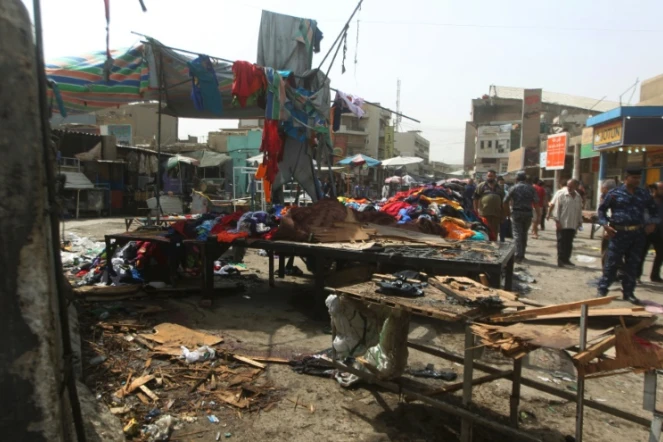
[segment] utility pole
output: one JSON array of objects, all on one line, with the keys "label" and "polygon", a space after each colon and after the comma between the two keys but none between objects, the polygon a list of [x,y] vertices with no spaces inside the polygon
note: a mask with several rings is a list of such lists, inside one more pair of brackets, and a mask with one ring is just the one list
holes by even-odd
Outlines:
[{"label": "utility pole", "polygon": [[395,129],[400,132],[401,128],[402,117],[401,112],[401,104],[400,100],[401,92],[401,80],[397,78],[397,91],[396,112]]}]

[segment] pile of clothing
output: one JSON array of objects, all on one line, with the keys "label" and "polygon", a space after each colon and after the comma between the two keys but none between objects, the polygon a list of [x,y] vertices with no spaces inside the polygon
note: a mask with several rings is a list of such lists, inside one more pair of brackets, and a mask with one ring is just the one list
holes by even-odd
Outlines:
[{"label": "pile of clothing", "polygon": [[435,186],[431,185],[419,187],[398,193],[383,204],[379,210],[394,217],[399,224],[417,223],[423,233],[438,234],[448,239],[457,240],[487,240],[489,230],[487,226],[471,212],[465,211],[463,207],[462,184],[456,183],[446,183]]}]

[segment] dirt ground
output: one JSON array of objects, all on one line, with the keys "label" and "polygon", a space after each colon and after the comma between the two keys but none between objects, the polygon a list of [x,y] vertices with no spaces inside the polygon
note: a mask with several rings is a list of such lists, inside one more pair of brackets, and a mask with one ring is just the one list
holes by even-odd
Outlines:
[{"label": "dirt ground", "polygon": [[[200,419],[173,433],[170,440],[213,441],[219,431],[222,439],[245,441],[282,440],[286,441],[457,441],[461,422],[440,411],[416,402],[405,403],[395,394],[367,385],[352,389],[343,389],[334,380],[296,374],[287,365],[270,364],[266,370],[267,381],[283,391],[283,399],[268,412],[240,413],[233,409],[219,406],[215,413],[220,420],[218,424],[209,423],[201,410]],[[191,328],[216,334],[277,356],[316,352],[330,347],[331,337],[327,332],[328,322],[312,316],[311,278],[285,277],[271,290],[267,284],[267,258],[259,256],[256,251],[248,251],[244,261],[249,269],[261,279],[246,286],[246,290],[216,297],[211,308],[200,308],[198,295],[157,301],[164,309],[157,318],[164,322],[175,322]],[[589,238],[590,225],[586,225],[574,243],[573,260],[578,267],[571,269],[557,267],[554,231],[545,230],[538,240],[530,239],[526,262],[519,266],[536,278],[528,298],[548,303],[561,303],[593,297],[597,290],[592,284],[600,275],[600,232],[594,240]],[[523,386],[521,405],[521,428],[548,441],[563,441],[575,432],[575,404]],[[630,374],[587,381],[586,397],[649,418],[642,408],[643,375]],[[646,440],[647,430],[643,427],[586,407],[584,436],[586,441],[620,442]],[[522,375],[572,392],[575,387],[573,369],[560,355],[539,350],[528,358]],[[413,317],[410,329],[410,340],[462,354],[463,333],[460,327],[442,322]],[[483,415],[507,421],[511,383],[506,379],[475,387],[473,398],[476,409]],[[93,219],[67,223],[67,231],[102,241],[103,234],[125,231],[122,219]],[[463,367],[410,349],[409,366],[419,368],[433,362],[437,369],[449,369],[461,374]],[[636,289],[636,296],[663,304],[663,285],[645,282]],[[475,440],[498,441],[511,439],[475,427]],[[493,354],[485,353],[481,361],[507,370],[509,362]],[[288,400],[314,405],[315,412],[298,407]],[[443,386],[444,381],[425,381],[433,386]],[[647,276],[651,265],[651,254],[644,268]],[[450,400],[460,400],[459,391]],[[296,264],[304,270],[304,264],[297,259]],[[475,377],[484,374],[475,370]]]}]

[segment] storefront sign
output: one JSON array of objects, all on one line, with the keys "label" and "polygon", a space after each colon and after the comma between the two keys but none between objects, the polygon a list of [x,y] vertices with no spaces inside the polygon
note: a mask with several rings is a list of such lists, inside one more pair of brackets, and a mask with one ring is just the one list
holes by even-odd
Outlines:
[{"label": "storefront sign", "polygon": [[594,151],[618,146],[622,145],[623,133],[623,125],[621,120],[616,122],[611,123],[601,126],[595,128],[594,133]]},{"label": "storefront sign", "polygon": [[549,135],[547,139],[547,147],[546,170],[563,170],[565,162],[566,152],[568,137],[568,133],[561,133],[559,134]]},{"label": "storefront sign", "polygon": [[583,129],[581,139],[581,149],[580,158],[583,159],[591,158],[599,156],[599,153],[593,150],[594,134],[594,129],[591,127],[587,127]]},{"label": "storefront sign", "polygon": [[648,150],[646,154],[646,167],[648,168],[663,167],[663,149],[661,150]]},{"label": "storefront sign", "polygon": [[509,159],[508,163],[507,172],[514,172],[519,171],[523,169],[524,157],[525,148],[520,148],[509,153]]},{"label": "storefront sign", "polygon": [[547,152],[540,152],[539,157],[539,166],[540,168],[544,168],[546,167],[547,157]]}]

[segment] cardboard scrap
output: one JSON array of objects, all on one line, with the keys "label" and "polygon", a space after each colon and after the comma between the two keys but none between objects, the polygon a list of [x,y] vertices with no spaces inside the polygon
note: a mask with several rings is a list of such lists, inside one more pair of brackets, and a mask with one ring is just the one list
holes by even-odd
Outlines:
[{"label": "cardboard scrap", "polygon": [[248,407],[249,403],[248,399],[244,398],[240,398],[239,396],[234,394],[231,392],[226,391],[224,392],[217,392],[216,395],[219,399],[228,404],[239,408],[243,409]]}]

